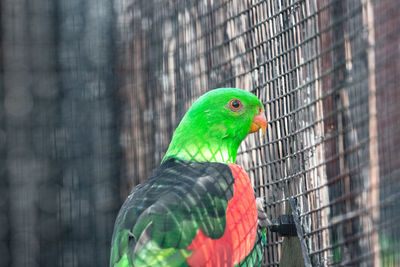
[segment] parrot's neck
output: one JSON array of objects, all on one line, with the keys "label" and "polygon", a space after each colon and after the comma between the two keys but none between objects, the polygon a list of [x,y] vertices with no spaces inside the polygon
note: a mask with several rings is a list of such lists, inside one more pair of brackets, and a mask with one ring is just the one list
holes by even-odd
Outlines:
[{"label": "parrot's neck", "polygon": [[217,143],[198,143],[194,141],[190,142],[185,142],[178,146],[172,148],[170,147],[167,151],[163,161],[169,158],[176,158],[189,161],[206,162],[232,163],[234,163],[236,159],[237,152],[238,146],[233,148],[231,144]]},{"label": "parrot's neck", "polygon": [[184,160],[202,162],[234,163],[236,159],[237,151],[242,140],[237,138],[237,136],[230,136],[220,129],[206,129],[203,127],[199,127],[200,129],[186,131],[181,129],[181,124],[175,132],[168,149],[163,160],[164,161],[169,158],[176,158]]}]

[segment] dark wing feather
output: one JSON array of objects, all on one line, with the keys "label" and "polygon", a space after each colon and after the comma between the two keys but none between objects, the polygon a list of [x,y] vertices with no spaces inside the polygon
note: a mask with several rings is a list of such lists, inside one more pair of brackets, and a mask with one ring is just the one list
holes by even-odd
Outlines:
[{"label": "dark wing feather", "polygon": [[162,249],[184,249],[189,246],[200,227],[204,234],[211,238],[216,239],[221,237],[225,230],[227,205],[233,194],[233,187],[234,179],[228,165],[219,163],[190,162],[173,159],[169,159],[160,166],[147,181],[137,186],[130,195],[122,207],[116,220],[112,246],[111,265],[117,263],[125,254],[131,264],[142,248],[151,241]]}]

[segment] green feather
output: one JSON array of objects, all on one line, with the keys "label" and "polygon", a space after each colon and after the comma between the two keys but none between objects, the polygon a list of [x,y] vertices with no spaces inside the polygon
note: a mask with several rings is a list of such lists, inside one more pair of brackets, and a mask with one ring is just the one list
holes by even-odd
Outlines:
[{"label": "green feather", "polygon": [[186,262],[186,258],[190,257],[191,252],[184,249],[167,248],[165,249],[159,247],[156,242],[150,241],[145,244],[137,253],[138,257],[135,258],[134,262],[134,266],[150,267],[165,266],[188,266]]},{"label": "green feather", "polygon": [[264,250],[266,242],[266,230],[265,228],[263,229],[259,229],[258,232],[258,237],[254,246],[249,255],[238,264],[234,267],[246,267],[261,266],[261,263],[263,258]]},{"label": "green feather", "polygon": [[[191,161],[215,162],[234,163],[236,158],[238,148],[242,140],[248,135],[254,116],[264,109],[262,104],[256,96],[246,91],[234,88],[223,88],[213,90],[203,95],[196,101],[185,115],[175,131],[169,147],[163,160],[173,157]],[[234,99],[239,99],[242,104],[242,108],[237,111],[232,111],[229,107],[229,102]]]}]

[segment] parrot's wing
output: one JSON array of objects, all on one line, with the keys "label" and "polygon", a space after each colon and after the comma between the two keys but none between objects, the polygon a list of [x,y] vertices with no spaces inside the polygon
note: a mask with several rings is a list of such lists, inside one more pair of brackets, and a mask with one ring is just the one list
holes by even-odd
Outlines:
[{"label": "parrot's wing", "polygon": [[162,266],[169,265],[178,266],[187,264],[185,259],[191,255],[190,251],[185,250],[190,244],[200,228],[206,236],[215,239],[221,238],[225,230],[227,205],[233,194],[234,178],[228,165],[219,163],[179,161],[175,159],[169,159],[161,165],[149,179],[149,180],[135,188],[122,207],[116,221],[113,238],[111,257],[111,266]]}]

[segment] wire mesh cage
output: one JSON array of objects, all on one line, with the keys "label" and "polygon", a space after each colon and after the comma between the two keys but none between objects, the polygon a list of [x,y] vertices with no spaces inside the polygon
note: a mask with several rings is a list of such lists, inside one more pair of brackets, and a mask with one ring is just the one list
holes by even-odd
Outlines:
[{"label": "wire mesh cage", "polygon": [[[0,266],[103,266],[108,264],[113,226],[118,210],[133,187],[145,181],[160,164],[175,128],[192,103],[202,94],[214,88],[237,87],[255,93],[263,102],[268,122],[267,134],[262,138],[250,135],[240,146],[237,162],[248,172],[257,197],[264,198],[265,209],[270,219],[294,212],[288,201],[293,198],[302,230],[299,239],[305,249],[300,260],[315,266],[400,266],[400,228],[398,224],[400,197],[399,109],[400,88],[400,6],[397,0],[272,0],[245,0],[163,1],[159,0],[103,1],[39,1],[5,0],[0,3],[0,100],[0,226]],[[289,238],[267,231],[263,266],[288,266],[286,243]]]},{"label": "wire mesh cage", "polygon": [[[248,170],[258,196],[265,197],[267,213],[273,218],[288,212],[288,198],[296,197],[309,257],[313,265],[381,265],[397,266],[398,229],[388,222],[397,216],[398,201],[394,163],[388,172],[385,158],[397,149],[382,146],[383,136],[392,135],[397,127],[385,125],[384,121],[396,118],[396,112],[381,109],[388,103],[384,95],[395,94],[396,86],[391,87],[379,77],[382,68],[389,73],[396,73],[398,65],[388,63],[388,58],[396,58],[399,50],[384,48],[391,42],[398,44],[398,4],[394,2],[351,1],[183,1],[176,3],[154,1],[136,2],[121,7],[123,28],[133,31],[132,38],[125,38],[125,30],[120,35],[129,49],[122,60],[126,79],[122,91],[129,95],[127,102],[129,118],[123,125],[129,137],[133,131],[136,138],[126,153],[137,162],[127,167],[136,184],[147,177],[150,169],[155,168],[160,160],[172,133],[170,125],[176,125],[189,105],[206,90],[219,87],[238,87],[250,90],[263,100],[268,116],[269,128],[265,139],[250,138],[245,141],[239,153],[239,162]],[[268,241],[264,264],[268,266],[276,266],[280,262],[282,238],[271,232]],[[383,30],[377,30],[386,18],[384,10],[391,10],[392,17]],[[150,168],[138,172],[138,166],[148,159]],[[149,147],[136,149],[135,143],[150,143]],[[161,136],[149,134],[155,127]],[[151,89],[156,95],[146,93]],[[382,209],[389,212],[383,216]],[[385,84],[379,86],[378,79]]]}]

